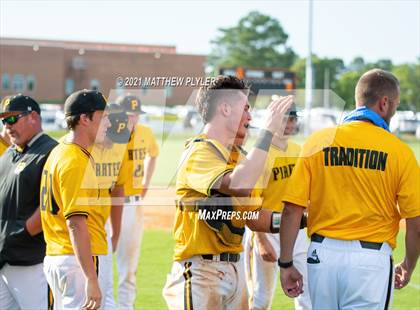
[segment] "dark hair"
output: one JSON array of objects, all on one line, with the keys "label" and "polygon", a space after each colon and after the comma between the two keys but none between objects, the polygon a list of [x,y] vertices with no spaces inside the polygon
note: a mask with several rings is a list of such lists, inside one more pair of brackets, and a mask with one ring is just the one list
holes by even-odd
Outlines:
[{"label": "dark hair", "polygon": [[[229,97],[230,100],[233,95],[239,91],[248,97],[249,89],[247,84],[242,80],[236,77],[232,76],[218,76],[208,85],[200,87],[195,103],[202,118],[205,124],[209,122],[212,118],[215,112],[219,100],[222,96],[225,98]],[[235,92],[228,92],[226,97],[226,91],[221,92],[217,90],[232,90]]]},{"label": "dark hair", "polygon": [[79,123],[81,114],[85,114],[90,120],[92,120],[94,112],[86,112],[88,113],[84,113],[75,115],[67,116],[66,119],[67,128],[70,130],[74,130]]},{"label": "dark hair", "polygon": [[374,104],[382,97],[387,96],[393,100],[397,98],[399,93],[399,82],[397,78],[391,73],[387,71],[380,69],[373,69],[368,71],[362,75],[357,83],[355,91],[355,97],[357,105],[364,105],[368,106]]}]

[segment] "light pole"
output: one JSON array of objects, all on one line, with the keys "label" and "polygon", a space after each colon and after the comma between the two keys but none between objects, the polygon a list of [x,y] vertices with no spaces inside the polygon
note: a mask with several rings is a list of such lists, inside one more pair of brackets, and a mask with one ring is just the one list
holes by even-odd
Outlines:
[{"label": "light pole", "polygon": [[313,97],[313,82],[312,59],[312,42],[313,8],[313,0],[309,0],[309,7],[308,30],[308,54],[306,59],[305,82],[305,113],[307,114],[305,130],[305,134],[308,135],[310,131],[310,113],[312,105]]}]

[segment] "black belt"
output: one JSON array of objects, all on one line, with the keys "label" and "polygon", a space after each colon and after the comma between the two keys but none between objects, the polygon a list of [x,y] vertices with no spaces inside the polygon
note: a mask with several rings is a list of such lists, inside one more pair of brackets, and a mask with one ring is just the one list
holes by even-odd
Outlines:
[{"label": "black belt", "polygon": [[125,203],[130,203],[130,197],[134,197],[134,201],[136,202],[140,201],[140,196],[136,195],[132,195],[134,196],[126,196],[125,199]]},{"label": "black belt", "polygon": [[[366,241],[359,241],[361,245],[362,248],[367,249],[380,250],[382,246],[383,243],[370,242]],[[311,235],[311,241],[319,243],[322,243],[325,238],[325,237],[315,233]]]},{"label": "black belt", "polygon": [[[240,259],[240,254],[222,253],[218,255],[207,254],[203,255],[201,255],[203,259],[208,260],[224,261],[229,262],[238,262]],[[216,259],[219,258],[218,260]]]},{"label": "black belt", "polygon": [[300,222],[300,229],[303,229],[307,227],[307,215],[305,214],[303,214]]}]

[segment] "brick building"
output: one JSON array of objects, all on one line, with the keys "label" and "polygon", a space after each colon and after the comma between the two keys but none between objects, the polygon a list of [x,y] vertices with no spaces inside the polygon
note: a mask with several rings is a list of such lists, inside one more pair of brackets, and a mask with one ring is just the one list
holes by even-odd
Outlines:
[{"label": "brick building", "polygon": [[[165,46],[122,44],[61,41],[28,39],[0,38],[0,97],[20,92],[27,94],[42,102],[53,102],[62,103],[69,94],[76,90],[84,88],[98,89],[108,96],[111,89],[117,89],[121,88],[117,81],[117,77],[201,77],[205,77],[205,63],[206,57],[202,55],[185,55],[177,53],[175,46]],[[165,89],[168,104],[185,104],[195,86],[184,86],[159,86],[155,88]],[[136,84],[127,88],[141,89],[141,93],[146,93],[153,87]]]}]

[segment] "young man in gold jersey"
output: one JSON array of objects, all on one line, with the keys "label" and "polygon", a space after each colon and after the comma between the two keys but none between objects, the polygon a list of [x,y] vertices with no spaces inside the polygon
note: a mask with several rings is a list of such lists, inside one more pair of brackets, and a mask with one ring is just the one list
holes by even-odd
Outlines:
[{"label": "young man in gold jersey", "polygon": [[[277,277],[279,269],[277,262],[280,252],[279,234],[275,233],[253,232],[246,230],[244,260],[248,287],[249,303],[251,309],[270,309],[277,283]],[[299,145],[289,140],[289,137],[295,133],[297,129],[297,113],[296,108],[293,104],[288,113],[288,117],[284,133],[280,135],[275,133],[268,153],[266,165],[261,178],[261,188],[256,188],[254,195],[262,198],[262,208],[281,213],[284,206],[282,202],[282,198],[286,191],[286,186],[298,157],[301,149]],[[309,244],[304,229],[304,224],[299,231],[296,244],[294,248],[293,254],[295,265],[302,274],[306,275],[306,256]],[[306,281],[304,287],[304,293],[295,299],[295,309],[311,309],[311,304]]]},{"label": "young man in gold jersey", "polygon": [[[311,239],[307,260],[309,289],[314,309],[386,309],[392,305],[393,286],[399,290],[407,284],[416,265],[420,250],[420,227],[419,168],[413,150],[389,132],[389,123],[399,104],[400,98],[400,89],[398,80],[392,73],[378,69],[372,69],[361,76],[356,86],[355,95],[357,109],[344,118],[344,124],[316,132],[309,137],[305,143],[288,185],[288,189],[283,199],[285,205],[280,227],[281,251],[280,259],[281,281],[284,292],[291,297],[297,297],[302,291],[302,275],[293,265],[293,248],[299,227],[299,222],[304,209],[308,209],[308,233]],[[400,221],[404,217],[406,224],[406,249],[404,261],[397,265],[394,273],[391,251],[395,248]]]},{"label": "young man in gold jersey", "polygon": [[109,215],[110,207],[102,205],[98,183],[93,166],[94,162],[89,150],[95,142],[103,141],[107,129],[110,125],[106,110],[106,100],[100,92],[89,90],[82,90],[74,93],[68,97],[65,103],[65,112],[66,120],[70,133],[66,140],[58,145],[50,155],[45,165],[41,182],[40,200],[42,225],[47,246],[44,262],[44,271],[54,296],[54,308],[61,309],[97,309],[101,306],[104,289],[103,284],[106,278],[101,266],[107,252],[107,243],[104,225]]},{"label": "young man in gold jersey", "polygon": [[174,228],[175,250],[173,268],[167,279],[163,294],[169,309],[239,309],[247,306],[242,303],[243,290],[245,290],[244,275],[239,261],[242,250],[242,239],[245,224],[253,230],[270,231],[272,212],[263,209],[258,212],[258,220],[249,216],[260,209],[259,205],[252,203],[249,197],[263,170],[269,146],[274,132],[278,131],[283,122],[283,118],[293,99],[292,97],[284,97],[273,101],[268,108],[268,116],[256,144],[246,156],[239,152],[232,156],[232,145],[237,141],[245,138],[251,118],[248,100],[248,88],[242,80],[229,76],[219,76],[208,86],[203,86],[198,93],[196,104],[205,124],[203,133],[188,142],[182,157],[178,172],[176,188],[177,205]]},{"label": "young man in gold jersey", "polygon": [[114,291],[113,280],[113,254],[116,250],[121,229],[121,223],[122,209],[124,201],[124,186],[128,181],[129,173],[127,156],[125,154],[130,133],[127,127],[128,123],[128,117],[121,107],[115,104],[109,104],[108,110],[110,111],[109,118],[111,126],[107,129],[107,134],[103,142],[94,144],[91,154],[94,160],[94,165],[95,174],[97,178],[102,199],[106,199],[104,205],[111,205],[110,217],[105,226],[107,235],[108,249],[104,267],[107,274],[107,287],[103,293],[104,295],[103,310],[116,309],[116,305],[113,292]]},{"label": "young man in gold jersey", "polygon": [[140,114],[144,113],[141,107],[141,103],[139,98],[129,94],[117,99],[117,103],[121,106],[128,116],[127,130],[131,133],[126,148],[125,154],[129,176],[124,186],[124,191],[126,198],[124,205],[121,223],[121,230],[116,252],[118,272],[118,307],[122,309],[133,309],[136,296],[136,274],[138,265],[143,229],[144,217],[141,203],[147,192],[154,171],[159,149],[154,135],[152,129],[142,124],[138,124]]}]

